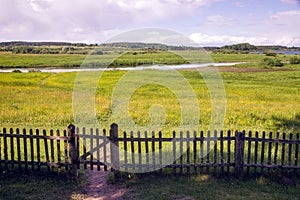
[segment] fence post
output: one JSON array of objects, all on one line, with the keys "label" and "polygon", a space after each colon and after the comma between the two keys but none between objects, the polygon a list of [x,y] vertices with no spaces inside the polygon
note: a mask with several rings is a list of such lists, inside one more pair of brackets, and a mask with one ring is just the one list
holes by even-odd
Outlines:
[{"label": "fence post", "polygon": [[119,169],[120,169],[119,162],[119,149],[118,132],[118,126],[116,123],[112,123],[110,129],[110,138],[111,142],[110,142],[111,160],[112,167],[111,170],[113,171],[115,180],[120,178],[120,174]]},{"label": "fence post", "polygon": [[69,146],[69,156],[71,160],[71,166],[70,173],[73,177],[77,177],[78,175],[77,164],[78,160],[77,151],[76,141],[75,132],[75,125],[71,124],[68,127]]},{"label": "fence post", "polygon": [[234,169],[236,178],[241,178],[243,177],[244,153],[244,144],[245,134],[244,132],[240,132],[236,131],[235,134],[235,148],[234,152],[235,170]]}]

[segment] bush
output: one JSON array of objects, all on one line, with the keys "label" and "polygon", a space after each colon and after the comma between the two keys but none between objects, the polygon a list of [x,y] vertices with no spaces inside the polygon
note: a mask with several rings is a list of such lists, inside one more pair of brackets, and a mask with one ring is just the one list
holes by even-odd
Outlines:
[{"label": "bush", "polygon": [[300,58],[296,56],[292,57],[290,59],[290,64],[300,64]]},{"label": "bush", "polygon": [[267,56],[277,57],[275,56],[277,56],[276,52],[270,51],[266,52],[263,53]]},{"label": "bush", "polygon": [[263,63],[268,66],[273,67],[273,66],[280,67],[284,65],[280,59],[278,58],[274,58],[266,57],[263,59]]}]

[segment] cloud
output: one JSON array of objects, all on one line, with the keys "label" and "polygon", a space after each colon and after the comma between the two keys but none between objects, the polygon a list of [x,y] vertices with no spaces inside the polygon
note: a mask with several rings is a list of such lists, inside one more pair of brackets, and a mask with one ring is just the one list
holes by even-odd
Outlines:
[{"label": "cloud", "polygon": [[245,6],[242,2],[238,1],[236,2],[234,2],[233,5],[240,8],[246,7]]},{"label": "cloud", "polygon": [[[295,5],[297,4],[297,0],[280,0],[281,2],[286,4]],[[298,1],[299,1],[300,0],[298,0]]]},{"label": "cloud", "polygon": [[231,18],[227,18],[221,15],[211,15],[206,17],[206,23],[204,24],[217,26],[226,25],[231,25],[233,21],[233,19]]},{"label": "cloud", "polygon": [[[98,34],[103,36],[102,32],[106,32],[110,30],[127,30],[133,27],[144,27],[148,24],[153,24],[162,20],[173,20],[179,17],[196,12],[198,7],[208,5],[221,0],[154,0],[150,1],[146,0],[87,0],[85,1],[79,0],[1,0],[0,15],[0,40],[58,40],[77,41],[86,40],[86,37],[92,37]],[[91,40],[102,40],[102,38],[96,37]]]},{"label": "cloud", "polygon": [[276,35],[280,35],[284,36],[287,35],[297,37],[299,37],[300,33],[300,28],[299,30],[300,24],[300,10],[291,10],[289,11],[279,12],[272,15],[271,14],[267,22],[267,23],[274,27],[274,29],[278,30],[279,31],[272,33]]},{"label": "cloud", "polygon": [[253,37],[241,36],[221,35],[211,35],[200,33],[194,33],[189,36],[190,38],[201,46],[218,46],[235,44],[242,43],[249,43],[255,45],[278,45],[291,46],[295,45],[296,46],[300,44],[300,38],[295,38],[287,36],[285,37],[265,37],[261,36]]}]

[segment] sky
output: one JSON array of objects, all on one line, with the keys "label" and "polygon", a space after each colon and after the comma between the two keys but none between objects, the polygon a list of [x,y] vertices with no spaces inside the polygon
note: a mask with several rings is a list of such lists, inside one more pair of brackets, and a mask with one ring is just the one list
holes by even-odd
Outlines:
[{"label": "sky", "polygon": [[103,43],[112,37],[127,31],[146,28],[159,28],[177,32],[191,39],[201,46],[220,46],[247,42],[256,45],[271,45],[300,46],[300,0],[176,0],[0,0],[0,41],[55,41],[68,42]]}]

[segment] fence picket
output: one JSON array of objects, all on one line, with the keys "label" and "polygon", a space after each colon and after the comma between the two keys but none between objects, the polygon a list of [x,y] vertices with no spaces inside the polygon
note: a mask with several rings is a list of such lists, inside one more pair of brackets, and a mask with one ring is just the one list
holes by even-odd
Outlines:
[{"label": "fence picket", "polygon": [[204,134],[202,130],[200,133],[200,161],[201,159],[200,163],[201,162],[200,172],[202,175],[203,171],[204,159],[204,143],[203,145],[204,141]]},{"label": "fence picket", "polygon": [[186,160],[188,165],[187,169],[187,173],[190,174],[190,166],[189,168],[190,162],[190,134],[188,130],[186,133],[187,138],[186,136],[186,147],[187,151],[186,152]]},{"label": "fence picket", "polygon": [[[298,166],[298,161],[299,157],[298,157],[299,143],[296,143],[295,151],[294,166]],[[296,136],[296,141],[299,141],[299,133],[297,133]],[[296,168],[293,170],[296,171]]]},{"label": "fence picket", "polygon": [[162,158],[162,133],[163,132],[159,131],[159,161],[160,167],[159,172],[162,173],[162,163],[163,165]]},{"label": "fence picket", "polygon": [[14,166],[14,143],[13,130],[14,129],[10,128],[10,136],[11,134],[10,141],[10,151],[11,155],[10,153],[10,158],[12,162],[11,167],[13,170]]},{"label": "fence picket", "polygon": [[[57,145],[56,150],[57,152],[57,156],[58,166],[59,164],[58,168],[58,172],[62,171],[61,170],[61,153],[60,144],[60,140],[56,140],[56,147]],[[60,137],[60,132],[58,129],[56,132],[56,136]]]},{"label": "fence picket", "polygon": [[180,174],[184,173],[183,172],[183,133],[184,132],[180,131]]},{"label": "fence picket", "polygon": [[[51,164],[51,171],[54,171],[54,167],[53,164],[55,161],[54,147],[54,143],[53,139],[50,139],[50,150]],[[54,136],[54,134],[53,130],[50,130],[50,136]]]},{"label": "fence picket", "polygon": [[25,168],[26,173],[28,170],[28,159],[27,144],[26,129],[23,129],[23,137],[24,135],[23,142],[24,156]]},{"label": "fence picket", "polygon": [[[247,172],[246,172],[248,176],[250,172],[250,168],[249,164],[250,166],[251,152],[251,140],[248,140],[248,144],[247,159],[247,164],[248,164],[247,168]],[[252,138],[252,131],[249,131],[248,136],[250,138]]]},{"label": "fence picket", "polygon": [[231,131],[229,130],[227,133],[227,162],[228,164],[227,169],[227,173],[230,173],[230,169],[231,157],[231,146],[230,148],[231,144],[231,138],[230,140],[231,135]]},{"label": "fence picket", "polygon": [[174,160],[173,164],[174,164],[173,170],[173,174],[176,174],[176,170],[177,168],[175,166],[177,162],[176,159],[177,161],[176,152],[176,133],[177,132],[173,131],[173,139],[172,143],[173,147],[173,162]]},{"label": "fence picket", "polygon": [[214,134],[213,144],[214,146],[214,152],[213,156],[214,162],[213,173],[216,174],[217,165],[216,167],[217,161],[217,132],[215,129]]},{"label": "fence picket", "polygon": [[197,140],[196,142],[197,133],[198,132],[194,131],[193,136],[193,156],[194,170],[194,174],[197,174],[197,166],[196,168],[197,160]]},{"label": "fence picket", "polygon": [[[30,143],[31,157],[31,168],[34,172],[34,144],[33,137],[30,138]],[[33,136],[33,131],[34,130],[30,129],[30,136]]]},{"label": "fence picket", "polygon": [[4,142],[3,140],[4,146],[4,156],[5,170],[8,170],[8,160],[9,162],[8,157],[8,151],[7,138],[6,136],[7,132],[5,127],[3,130],[3,138]]},{"label": "fence picket", "polygon": [[148,140],[148,136],[147,131],[144,132],[145,136],[145,146],[146,160],[146,169],[147,173],[149,169],[150,171],[149,164],[149,149]]},{"label": "fence picket", "polygon": [[258,137],[258,131],[255,132],[255,136],[254,151],[254,166],[255,164],[254,169],[254,173],[256,176],[257,172],[257,167],[258,153],[258,139],[257,141]]},{"label": "fence picket", "polygon": [[[40,150],[40,140],[38,137],[36,140],[36,146],[37,154],[38,170],[39,172],[41,169],[41,164],[40,166],[41,161]],[[36,135],[39,136],[39,129],[36,129]]]},{"label": "fence picket", "polygon": [[[268,165],[271,165],[271,161],[272,157],[271,159],[272,153],[272,143],[273,145],[272,140],[272,132],[270,132],[269,135],[269,142],[270,140],[268,147]],[[268,168],[268,172],[270,172],[270,168]]]},{"label": "fence picket", "polygon": [[[97,171],[100,171],[101,170],[100,165],[100,150],[98,147],[96,152],[97,154],[96,158],[97,160]],[[99,130],[100,129],[96,128],[96,146],[98,146],[99,148],[100,143],[99,134]]]},{"label": "fence picket", "polygon": [[155,164],[156,164],[155,158],[156,160],[155,155],[155,134],[153,130],[152,132],[152,158],[153,170],[156,170]]},{"label": "fence picket", "polygon": [[[90,145],[89,150],[92,150],[93,148],[93,137],[94,131],[93,133],[93,128],[90,128],[90,137],[91,135],[90,140]],[[93,170],[93,158],[94,154],[95,153],[91,152],[90,157],[90,169]]]},{"label": "fence picket", "polygon": [[[284,163],[285,161],[285,143],[282,143],[282,147],[281,151],[282,149],[281,154],[281,167],[282,167],[286,164]],[[286,138],[286,133],[283,133],[282,138],[284,141]],[[283,168],[282,169],[283,171]]]},{"label": "fence picket", "polygon": [[224,143],[223,132],[221,129],[220,134],[220,154],[221,168],[221,174],[225,173],[224,172]]},{"label": "fence picket", "polygon": [[[49,154],[48,145],[48,141],[46,137],[47,136],[46,134],[46,130],[43,130],[44,142],[44,147],[46,159],[48,172],[49,170],[50,172],[50,165],[49,167],[50,161]],[[24,141],[24,151],[25,149],[26,144]],[[25,155],[27,154],[26,152]],[[26,135],[26,132],[25,133]],[[26,159],[27,161],[27,158]]]},{"label": "fence picket", "polygon": [[[265,147],[265,138],[266,134],[264,130],[262,133],[262,142],[261,146],[262,144],[261,153],[261,165],[263,165],[264,165],[264,161]],[[265,172],[264,171],[264,167],[262,166],[261,169],[261,173]]]},{"label": "fence picket", "polygon": [[275,149],[274,152],[274,165],[277,165],[278,149],[278,146],[279,142],[278,144],[279,136],[279,132],[277,132],[276,135]]},{"label": "fence picket", "polygon": [[135,166],[134,168],[135,164],[135,149],[134,142],[133,138],[134,138],[133,134],[134,134],[132,130],[130,134],[131,142],[131,163],[133,167],[132,168],[133,171],[135,171]]},{"label": "fence picket", "polygon": [[141,174],[142,170],[142,158],[141,143],[141,138],[140,131],[137,132],[138,144],[138,158],[139,162],[138,160],[139,167],[139,171]]},{"label": "fence picket", "polygon": [[[68,142],[65,138],[64,143],[64,154],[65,162],[64,160],[65,164],[64,162],[65,166],[65,167],[66,172],[69,168],[68,167],[68,159],[69,161],[68,156]],[[63,136],[66,137],[67,137],[67,132],[65,129],[63,132]],[[46,140],[45,142],[47,142]]]},{"label": "fence picket", "polygon": [[[291,166],[291,162],[292,152],[292,143],[289,143],[288,148],[288,166]],[[293,136],[290,132],[289,137],[289,141],[292,141],[293,137]]]},{"label": "fence picket", "polygon": [[[87,128],[83,127],[82,132],[82,139],[83,149],[83,153],[85,156],[87,152],[86,145],[87,142],[85,141],[87,140],[86,137],[86,129]],[[85,161],[84,164],[84,169],[87,169],[87,165]],[[85,157],[84,162],[86,159]]]},{"label": "fence picket", "polygon": [[[81,130],[77,127],[76,129],[72,130],[72,129],[74,125],[72,125],[72,124],[68,126],[69,129],[69,126],[71,130],[70,130],[73,136],[74,136],[74,141],[75,139],[73,146],[74,144],[76,148],[76,152],[73,153],[76,153],[76,158],[80,158],[80,139],[77,137],[75,137],[76,133],[78,136],[80,132],[79,130]],[[80,164],[78,160],[77,161],[77,169],[80,169]],[[77,176],[77,172],[78,171],[74,170],[73,175]],[[72,165],[73,167],[73,164]]]},{"label": "fence picket", "polygon": [[106,144],[103,146],[103,155],[104,159],[103,157],[105,165],[104,166],[104,171],[105,171],[109,170],[107,168],[107,147],[106,142],[108,141],[107,134],[105,129],[103,129],[103,131],[104,141],[102,141]]},{"label": "fence picket", "polygon": [[[17,141],[17,154],[18,164],[18,168],[20,172],[22,171],[21,160],[21,150],[20,143],[20,139],[18,136]],[[20,132],[18,127],[16,130],[16,134],[19,135],[20,135]],[[1,160],[1,156],[0,158]]]},{"label": "fence picket", "polygon": [[207,139],[207,144],[206,155],[207,153],[206,158],[206,165],[207,165],[206,169],[206,173],[209,173],[209,168],[208,164],[210,163],[210,138],[211,140],[210,135],[211,137],[210,132],[208,129],[207,135],[208,141]]},{"label": "fence picket", "polygon": [[124,158],[125,170],[127,173],[128,169],[127,165],[128,163],[128,156],[127,141],[127,135],[125,131],[124,132]]},{"label": "fence picket", "polygon": [[[162,132],[158,132],[157,137],[153,131],[152,136],[148,136],[147,130],[142,135],[140,131],[135,132],[131,131],[129,137],[125,131],[123,137],[118,137],[118,124],[112,124],[110,131],[110,137],[106,138],[106,129],[103,129],[103,134],[99,135],[99,129],[90,129],[90,134],[87,136],[85,127],[82,128],[82,134],[79,133],[79,128],[74,126],[68,128],[68,135],[65,129],[62,134],[58,129],[55,135],[52,129],[48,135],[45,129],[40,133],[39,129],[34,130],[30,129],[28,135],[25,128],[21,134],[19,129],[9,129],[9,134],[5,128],[0,135],[1,142],[0,149],[0,170],[16,169],[22,171],[24,166],[26,172],[30,164],[31,170],[41,171],[43,166],[47,167],[48,171],[52,171],[56,170],[60,172],[62,167],[70,171],[72,175],[76,176],[77,172],[81,165],[86,168],[88,164],[91,170],[97,164],[97,170],[101,171],[101,165],[104,165],[104,170],[107,170],[107,166],[113,166],[114,176],[119,175],[120,161],[120,155],[124,156],[121,167],[127,171],[133,171],[137,169],[141,173],[152,169],[161,173],[164,167],[170,168],[174,174],[178,173],[197,174],[199,169],[202,174],[204,167],[206,173],[217,173],[220,168],[221,175],[225,171],[230,172],[232,168],[237,177],[242,177],[244,169],[247,169],[247,175],[251,172],[263,174],[266,171],[274,170],[278,168],[289,173],[300,169],[299,162],[299,133],[295,134],[277,133],[273,136],[272,132],[266,133],[264,130],[260,135],[257,130],[254,135],[250,130],[246,135],[245,131],[241,132],[235,132],[234,137],[229,130],[226,135],[222,130],[219,135],[217,131],[212,132],[208,131],[205,137],[203,131],[193,133],[180,131],[178,136],[174,130],[172,137],[163,137]],[[167,149],[170,155],[163,154],[164,144],[169,144],[170,149]],[[169,156],[174,159],[170,164],[163,163],[170,158],[163,156]],[[110,148],[106,148],[108,143],[108,138],[111,139]],[[88,143],[91,149],[87,153],[86,144]],[[83,144],[79,145],[79,138],[83,138]],[[107,150],[110,150],[110,157],[107,157]],[[102,162],[102,155],[105,162]],[[203,155],[205,151],[208,155]],[[90,158],[86,159],[87,156],[91,156]],[[82,152],[83,156],[79,157]],[[76,169],[73,173],[72,169]]]}]

